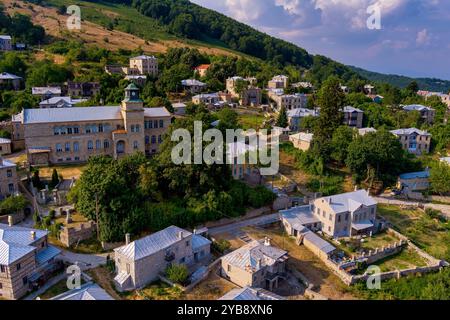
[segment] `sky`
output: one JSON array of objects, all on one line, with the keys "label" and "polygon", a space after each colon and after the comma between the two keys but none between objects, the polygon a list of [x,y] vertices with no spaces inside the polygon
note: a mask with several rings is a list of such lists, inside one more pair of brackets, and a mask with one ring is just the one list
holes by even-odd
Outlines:
[{"label": "sky", "polygon": [[[400,74],[415,77],[434,77],[450,80],[450,0],[190,0],[195,3],[220,12],[269,34],[294,43],[314,54],[322,54],[343,63],[382,73]],[[373,27],[379,12],[379,28]]]}]

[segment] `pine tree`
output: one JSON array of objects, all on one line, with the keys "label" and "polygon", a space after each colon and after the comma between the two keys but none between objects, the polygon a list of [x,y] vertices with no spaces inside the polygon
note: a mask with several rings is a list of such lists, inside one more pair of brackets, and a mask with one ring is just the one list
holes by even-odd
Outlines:
[{"label": "pine tree", "polygon": [[286,110],[283,106],[280,111],[276,122],[276,126],[280,127],[285,128],[287,127],[289,123],[288,124],[288,119]]},{"label": "pine tree", "polygon": [[51,180],[50,185],[51,188],[55,188],[59,183],[60,181],[57,170],[55,169],[53,169],[52,176]]}]

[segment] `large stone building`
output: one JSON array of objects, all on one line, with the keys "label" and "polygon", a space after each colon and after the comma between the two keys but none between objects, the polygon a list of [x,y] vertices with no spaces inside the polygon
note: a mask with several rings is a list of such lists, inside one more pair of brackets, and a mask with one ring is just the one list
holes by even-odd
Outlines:
[{"label": "large stone building", "polygon": [[16,166],[13,162],[3,159],[0,154],[0,200],[8,196],[15,195],[18,191],[18,178],[17,173]]},{"label": "large stone building", "polygon": [[283,75],[278,75],[274,77],[268,82],[268,88],[271,89],[286,89],[289,85],[289,79],[287,76]]},{"label": "large stone building", "polygon": [[172,226],[148,236],[129,243],[129,234],[127,237],[126,245],[115,249],[115,262],[117,274],[114,279],[116,287],[121,291],[126,291],[141,288],[154,281],[172,264],[192,265],[209,258],[211,241],[198,234],[189,232],[175,226]]},{"label": "large stone building", "polygon": [[262,101],[262,90],[256,86],[257,82],[256,78],[244,78],[237,76],[226,79],[226,87],[227,91],[231,94],[233,98],[236,98],[240,100],[240,104],[244,106],[259,106]]},{"label": "large stone building", "polygon": [[133,74],[150,75],[154,77],[158,75],[158,62],[157,58],[153,56],[142,55],[136,57],[130,58],[129,63],[129,69],[127,73],[128,74]]},{"label": "large stone building", "polygon": [[288,110],[287,113],[288,120],[289,124],[289,128],[293,131],[298,131],[304,128],[302,122],[304,118],[309,117],[315,117],[319,116],[319,113],[315,110],[303,108],[295,108],[297,109]]},{"label": "large stone building", "polygon": [[428,132],[413,128],[393,130],[390,132],[395,135],[399,140],[404,150],[408,151],[408,152],[416,155],[420,155],[425,153],[429,153],[430,149],[431,141],[431,136]]},{"label": "large stone building", "polygon": [[[23,128],[23,133],[29,164],[38,165],[60,163],[86,162],[90,156],[99,155],[109,155],[115,158],[138,151],[151,155],[157,152],[162,139],[170,124],[171,114],[164,108],[144,108],[143,102],[139,97],[139,90],[134,84],[130,84],[125,90],[125,97],[121,106],[101,107],[83,107],[44,109],[24,109],[21,115],[14,118],[19,121],[18,132]],[[20,134],[14,131],[13,138]],[[13,122],[13,128],[16,128],[17,122]]]},{"label": "large stone building", "polygon": [[305,94],[284,94],[280,92],[281,93],[276,93],[270,94],[270,98],[275,102],[278,110],[282,109],[280,108],[284,108],[287,110],[291,110],[301,108],[306,108],[307,106],[308,100],[308,96]]},{"label": "large stone building", "polygon": [[67,84],[67,92],[69,96],[74,97],[92,97],[98,95],[100,91],[101,87],[100,83],[96,82],[73,82],[69,81]]},{"label": "large stone building", "polygon": [[60,250],[48,244],[48,231],[13,226],[0,224],[0,298],[13,299],[18,299],[25,295],[35,284],[42,283],[55,269],[55,257],[60,254]]}]

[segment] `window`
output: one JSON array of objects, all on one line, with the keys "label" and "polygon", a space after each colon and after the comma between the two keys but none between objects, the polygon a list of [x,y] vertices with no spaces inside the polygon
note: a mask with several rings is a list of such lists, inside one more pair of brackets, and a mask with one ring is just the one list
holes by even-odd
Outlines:
[{"label": "window", "polygon": [[140,132],[140,126],[138,123],[135,127],[135,132]]},{"label": "window", "polygon": [[93,141],[89,140],[88,143],[88,150],[93,150]]},{"label": "window", "polygon": [[150,142],[150,137],[149,136],[145,136],[145,144],[149,144]]},{"label": "window", "polygon": [[0,272],[2,273],[6,272],[6,266],[4,265],[0,265]]},{"label": "window", "polygon": [[131,132],[135,132],[135,126],[133,125],[131,125]]},{"label": "window", "polygon": [[158,128],[158,120],[154,120],[154,128]]},{"label": "window", "polygon": [[25,277],[23,277],[22,281],[24,286],[25,285],[28,283],[28,279],[26,275]]},{"label": "window", "polygon": [[73,128],[74,134],[78,134],[79,132],[79,128],[77,127],[75,127]]},{"label": "window", "polygon": [[65,152],[70,152],[70,143],[68,142],[66,143],[65,144]]},{"label": "window", "polygon": [[339,214],[337,217],[338,219],[339,224],[341,221],[341,216]]},{"label": "window", "polygon": [[164,121],[163,120],[159,120],[159,126],[160,128],[164,128]]},{"label": "window", "polygon": [[104,129],[103,124],[99,124],[98,127],[98,132],[104,132]]},{"label": "window", "polygon": [[60,133],[60,129],[58,128],[54,128],[54,135],[59,135]]},{"label": "window", "polygon": [[16,266],[16,270],[19,271],[21,269],[21,265],[19,262]]},{"label": "window", "polygon": [[73,128],[69,128],[71,127],[67,128],[67,134],[72,134],[73,132]]},{"label": "window", "polygon": [[151,143],[154,144],[156,143],[156,136],[153,135],[151,138]]},{"label": "window", "polygon": [[91,133],[91,129],[88,125],[85,130],[86,133]]},{"label": "window", "polygon": [[180,259],[180,264],[185,263],[185,257],[184,257]]},{"label": "window", "polygon": [[188,241],[186,241],[185,245],[186,243],[186,247],[188,247],[190,242]]},{"label": "window", "polygon": [[130,263],[129,265],[127,262],[126,267],[127,274],[130,274]]},{"label": "window", "polygon": [[349,213],[346,213],[345,217],[345,221],[348,221],[349,219]]},{"label": "window", "polygon": [[161,144],[162,142],[162,137],[160,134],[158,137],[158,143]]},{"label": "window", "polygon": [[102,145],[100,140],[96,140],[96,149],[101,149]]},{"label": "window", "polygon": [[60,144],[56,144],[56,152],[62,152],[62,145]]},{"label": "window", "polygon": [[[2,283],[0,283],[0,289],[4,288],[2,287]],[[1,296],[1,295],[0,294],[0,296]]]},{"label": "window", "polygon": [[73,148],[74,152],[78,152],[79,150],[79,143],[78,142],[74,142],[73,144]]},{"label": "window", "polygon": [[153,121],[149,120],[151,121],[148,121],[148,128],[151,129],[153,128]]},{"label": "window", "polygon": [[12,183],[8,184],[8,187],[9,193],[14,193],[15,190],[14,185],[15,184]]},{"label": "window", "polygon": [[138,149],[139,147],[138,141],[134,141],[133,146],[134,149]]},{"label": "window", "polygon": [[7,172],[7,177],[10,178],[12,177],[12,170],[8,169]]},{"label": "window", "polygon": [[104,140],[104,144],[102,145],[104,145],[104,149],[109,149],[110,145],[109,141],[108,140]]},{"label": "window", "polygon": [[332,214],[330,212],[329,216],[329,220],[332,221]]}]

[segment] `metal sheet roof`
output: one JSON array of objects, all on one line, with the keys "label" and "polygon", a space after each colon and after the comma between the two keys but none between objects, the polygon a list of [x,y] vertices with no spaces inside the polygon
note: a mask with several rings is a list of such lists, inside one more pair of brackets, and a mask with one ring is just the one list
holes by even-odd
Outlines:
[{"label": "metal sheet roof", "polygon": [[296,226],[298,231],[303,228],[305,224],[309,224],[320,223],[319,219],[313,215],[311,206],[309,205],[304,206],[294,207],[290,209],[280,211],[282,218],[288,221],[293,227]]},{"label": "metal sheet roof", "polygon": [[288,117],[303,117],[312,116],[314,117],[319,115],[319,113],[317,111],[309,109],[303,108],[298,108],[290,110],[287,113]]},{"label": "metal sheet roof", "polygon": [[240,269],[245,270],[249,272],[255,272],[259,270],[263,267],[274,264],[277,260],[287,255],[287,252],[273,246],[268,246],[264,245],[264,240],[260,241],[255,240],[226,255],[222,259],[232,265]]},{"label": "metal sheet roof", "polygon": [[134,241],[127,245],[118,248],[114,250],[116,252],[125,256],[130,259],[135,261],[144,258],[153,254],[157,252],[165,249],[182,240],[179,236],[181,232],[184,239],[193,234],[190,232],[175,226],[170,226],[170,227],[138,240]]},{"label": "metal sheet roof", "polygon": [[415,133],[419,135],[425,135],[430,136],[430,134],[428,132],[420,130],[416,128],[403,128],[405,129],[400,129],[389,131],[392,133],[396,135],[409,135]]},{"label": "metal sheet roof", "polygon": [[39,251],[36,256],[36,261],[37,259],[38,264],[42,264],[47,262],[61,253],[61,250],[53,246],[49,245],[46,249]]},{"label": "metal sheet roof", "polygon": [[159,107],[161,108],[144,108],[144,116],[147,117],[170,117],[171,115],[169,111],[164,107]]},{"label": "metal sheet roof", "polygon": [[122,119],[119,105],[113,107],[84,107],[62,108],[32,109],[24,109],[24,124],[47,123],[72,122],[85,121],[114,120]]},{"label": "metal sheet roof", "polygon": [[194,251],[197,249],[211,244],[211,241],[204,237],[196,234],[193,234],[192,241],[192,247]]},{"label": "metal sheet roof", "polygon": [[[0,264],[4,265],[8,265],[10,264],[36,249],[32,244],[48,234],[48,232],[42,230],[27,228],[6,225],[4,224],[0,224]],[[35,237],[33,240],[31,236],[31,231],[35,231]]]},{"label": "metal sheet roof", "polygon": [[337,249],[332,245],[313,232],[309,231],[305,233],[305,238],[320,250],[326,254],[329,254],[335,250]]},{"label": "metal sheet roof", "polygon": [[257,288],[243,287],[245,288],[240,288],[234,289],[230,291],[218,300],[227,300],[246,301],[269,300],[285,300],[284,298],[273,293],[263,289]]},{"label": "metal sheet roof", "polygon": [[427,169],[426,171],[416,172],[406,173],[399,175],[400,179],[414,179],[421,178],[425,179],[430,177],[430,173]]},{"label": "metal sheet roof", "polygon": [[107,292],[95,283],[88,283],[83,285],[78,289],[73,289],[52,298],[49,300],[114,300]]},{"label": "metal sheet roof", "polygon": [[366,190],[359,190],[353,192],[345,193],[331,196],[320,198],[314,201],[320,201],[328,203],[329,205],[335,213],[339,213],[353,211],[363,205],[366,206],[372,206],[378,203],[370,196]]}]

